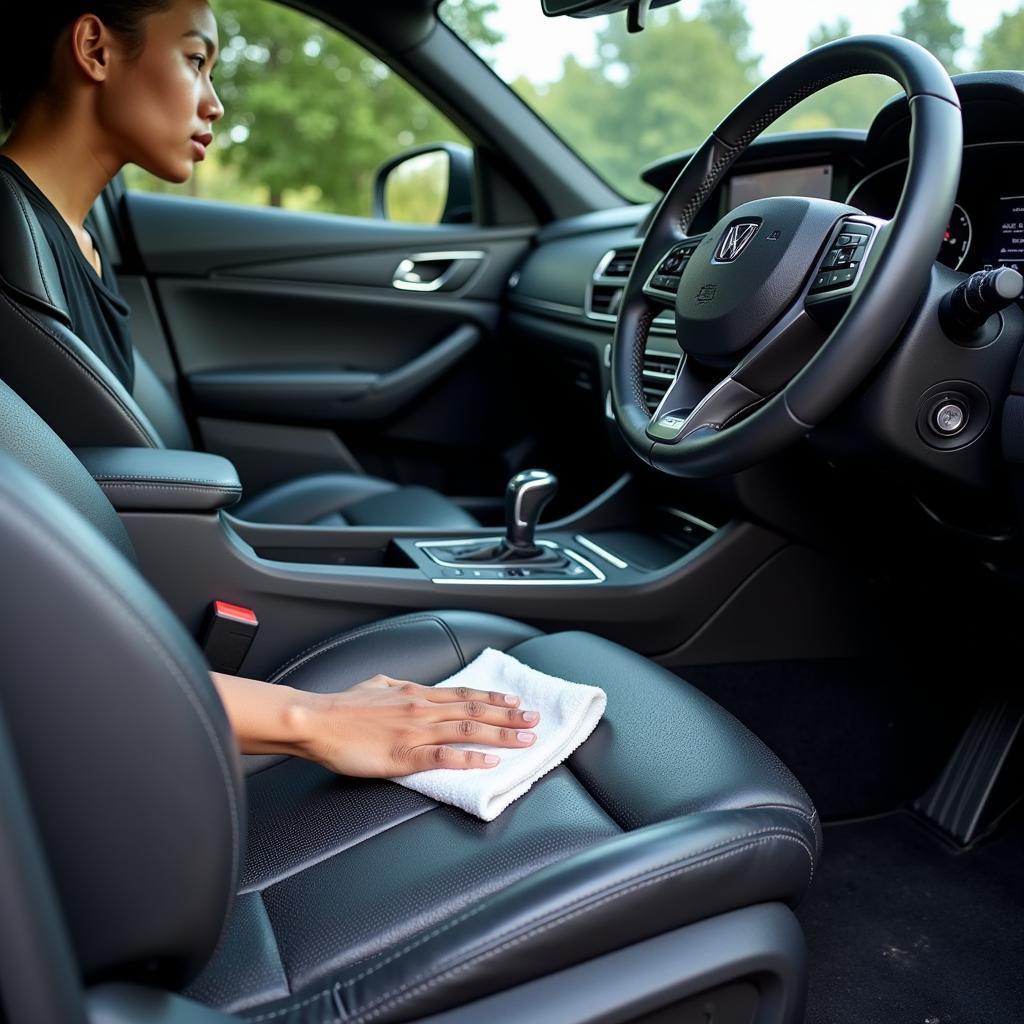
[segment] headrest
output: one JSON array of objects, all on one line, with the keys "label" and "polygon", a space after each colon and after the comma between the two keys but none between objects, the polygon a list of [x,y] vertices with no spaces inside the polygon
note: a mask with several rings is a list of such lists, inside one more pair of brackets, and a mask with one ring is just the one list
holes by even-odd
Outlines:
[{"label": "headrest", "polygon": [[0,167],[0,279],[8,289],[43,312],[55,318],[70,328],[71,321],[56,262],[34,211],[22,192],[19,184],[12,175]]}]

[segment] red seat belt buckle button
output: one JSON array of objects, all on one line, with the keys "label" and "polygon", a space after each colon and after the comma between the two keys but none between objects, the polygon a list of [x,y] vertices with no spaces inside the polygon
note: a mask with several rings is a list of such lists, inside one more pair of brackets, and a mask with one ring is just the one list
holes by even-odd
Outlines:
[{"label": "red seat belt buckle button", "polygon": [[258,619],[254,611],[248,608],[217,600],[212,603],[206,617],[202,634],[201,645],[212,670],[230,674],[238,673],[250,649],[259,627]]}]

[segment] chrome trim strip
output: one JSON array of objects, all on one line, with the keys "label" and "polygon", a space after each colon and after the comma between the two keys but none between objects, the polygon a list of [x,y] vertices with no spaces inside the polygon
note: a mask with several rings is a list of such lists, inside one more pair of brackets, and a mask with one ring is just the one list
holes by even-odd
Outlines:
[{"label": "chrome trim strip", "polygon": [[517,294],[510,296],[510,304],[527,307],[534,307],[539,310],[570,315],[577,318],[585,315],[585,308]]},{"label": "chrome trim strip", "polygon": [[578,534],[575,537],[576,542],[585,547],[595,554],[603,558],[616,568],[623,569],[631,568],[628,563],[607,551],[599,545],[582,535]]},{"label": "chrome trim strip", "polygon": [[459,585],[488,586],[492,585],[505,586],[571,586],[594,585],[605,582],[607,578],[601,570],[590,561],[568,548],[562,548],[563,552],[570,558],[583,566],[593,574],[593,578],[587,579],[476,579],[454,578],[433,578],[432,583],[443,585]]},{"label": "chrome trim strip", "polygon": [[[503,538],[501,537],[486,537],[477,539],[472,538],[450,541],[423,541],[415,542],[416,547],[425,551],[428,557],[437,564],[445,567],[462,568],[473,565],[473,563],[444,561],[427,549],[434,547],[453,547],[466,546],[473,543],[485,544],[490,543],[498,544]],[[537,545],[554,549],[558,549],[558,545],[554,542],[546,540],[536,540]]]},{"label": "chrome trim strip", "polygon": [[663,510],[692,524],[707,530],[711,533],[716,532],[719,528],[707,522],[687,513],[669,506],[660,506]]}]

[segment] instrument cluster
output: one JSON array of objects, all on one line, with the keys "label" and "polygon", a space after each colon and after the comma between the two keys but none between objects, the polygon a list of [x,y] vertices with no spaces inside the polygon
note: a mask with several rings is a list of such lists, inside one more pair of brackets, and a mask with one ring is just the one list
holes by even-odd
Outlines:
[{"label": "instrument cluster", "polygon": [[[1024,274],[1024,143],[1003,142],[979,144],[965,147],[957,201],[951,212],[937,259],[951,268],[966,273],[1008,265]],[[872,172],[856,184],[847,201],[870,215],[890,219],[896,211],[908,163],[902,160]]]}]

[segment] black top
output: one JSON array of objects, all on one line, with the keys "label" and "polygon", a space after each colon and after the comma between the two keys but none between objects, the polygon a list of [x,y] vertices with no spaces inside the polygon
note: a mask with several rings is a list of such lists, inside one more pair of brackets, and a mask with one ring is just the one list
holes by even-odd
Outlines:
[{"label": "black top", "polygon": [[73,328],[77,336],[90,347],[131,393],[134,381],[134,352],[128,324],[130,308],[119,291],[115,276],[93,233],[94,244],[101,260],[102,279],[82,252],[69,226],[50,201],[20,167],[7,156],[0,154],[0,165],[18,181],[38,218],[56,261]]}]

